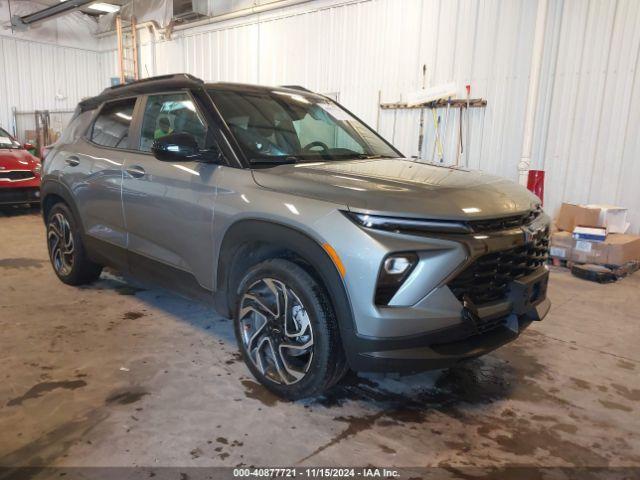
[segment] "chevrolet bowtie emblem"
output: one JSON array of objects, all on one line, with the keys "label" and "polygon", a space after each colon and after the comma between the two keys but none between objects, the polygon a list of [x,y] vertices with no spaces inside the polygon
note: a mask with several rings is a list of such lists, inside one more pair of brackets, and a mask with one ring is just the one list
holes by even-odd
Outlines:
[{"label": "chevrolet bowtie emblem", "polygon": [[543,229],[545,227],[541,226],[536,227],[530,226],[523,226],[522,229],[524,235],[524,239],[525,243],[532,243]]}]

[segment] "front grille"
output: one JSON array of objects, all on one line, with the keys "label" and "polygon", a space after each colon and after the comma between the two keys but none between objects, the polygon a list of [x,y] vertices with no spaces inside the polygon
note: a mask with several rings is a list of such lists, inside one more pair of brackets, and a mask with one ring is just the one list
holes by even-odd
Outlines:
[{"label": "front grille", "polygon": [[512,281],[532,273],[547,262],[549,245],[549,233],[547,228],[542,231],[529,243],[511,249],[490,253],[479,257],[453,280],[447,284],[460,301],[468,300],[476,305],[480,305],[495,301],[506,299],[509,292],[509,286]]},{"label": "front grille", "polygon": [[528,225],[531,223],[542,214],[542,210],[539,208],[531,211],[523,215],[512,216],[498,219],[476,220],[468,222],[475,233],[482,232],[499,231]]},{"label": "front grille", "polygon": [[35,178],[34,172],[22,170],[6,171],[0,171],[0,180],[4,179],[5,180],[15,181],[22,180],[27,180]]}]

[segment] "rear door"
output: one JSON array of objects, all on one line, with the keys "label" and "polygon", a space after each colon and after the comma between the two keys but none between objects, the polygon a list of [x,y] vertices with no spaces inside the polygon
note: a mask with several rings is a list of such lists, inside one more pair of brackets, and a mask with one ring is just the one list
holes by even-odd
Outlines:
[{"label": "rear door", "polygon": [[203,287],[211,288],[213,247],[212,238],[213,212],[219,166],[211,163],[191,162],[170,163],[157,160],[150,151],[154,140],[170,133],[188,133],[194,136],[201,148],[208,148],[213,141],[203,116],[198,109],[196,102],[188,91],[179,91],[170,93],[147,95],[140,109],[141,116],[138,120],[137,153],[128,155],[124,162],[123,185],[123,206],[125,221],[129,235],[130,267],[134,274],[145,264],[135,261],[143,257],[183,271],[193,275]]},{"label": "rear door", "polygon": [[101,246],[115,246],[125,252],[127,237],[121,200],[122,177],[124,161],[130,150],[130,132],[137,99],[134,97],[105,103],[100,109],[84,137],[80,138],[61,153],[65,157],[62,177],[72,191],[86,232],[90,238],[102,241]]}]

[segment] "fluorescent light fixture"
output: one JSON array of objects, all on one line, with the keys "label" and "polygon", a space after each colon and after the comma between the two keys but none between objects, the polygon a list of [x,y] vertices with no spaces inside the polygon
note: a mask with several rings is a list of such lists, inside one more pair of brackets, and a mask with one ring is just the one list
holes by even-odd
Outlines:
[{"label": "fluorescent light fixture", "polygon": [[462,211],[466,213],[477,213],[481,212],[481,209],[476,207],[470,207],[466,208],[462,208]]},{"label": "fluorescent light fixture", "polygon": [[112,4],[100,2],[96,2],[88,6],[89,9],[107,13],[114,13],[120,10],[120,6]]}]

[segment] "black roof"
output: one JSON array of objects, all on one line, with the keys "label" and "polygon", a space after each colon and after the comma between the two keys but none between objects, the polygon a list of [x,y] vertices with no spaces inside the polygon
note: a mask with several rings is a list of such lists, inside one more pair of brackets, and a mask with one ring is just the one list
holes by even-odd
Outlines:
[{"label": "black roof", "polygon": [[[98,96],[92,97],[81,101],[79,105],[82,110],[89,110],[97,107],[106,101],[125,97],[135,95],[152,93],[176,89],[193,88],[200,88],[204,87],[225,90],[247,91],[266,90],[274,90],[274,88],[265,86],[236,83],[221,82],[205,84],[204,81],[192,75],[184,73],[175,74],[151,77],[137,81],[104,89]],[[275,88],[275,89],[284,91],[299,92],[314,94],[302,86],[284,86]]]},{"label": "black roof", "polygon": [[155,92],[174,89],[200,87],[205,83],[196,77],[188,74],[174,74],[152,77],[130,83],[115,86],[104,89],[100,95],[83,100],[79,105],[81,109],[85,110],[97,107],[105,101],[124,97],[128,96]]}]

